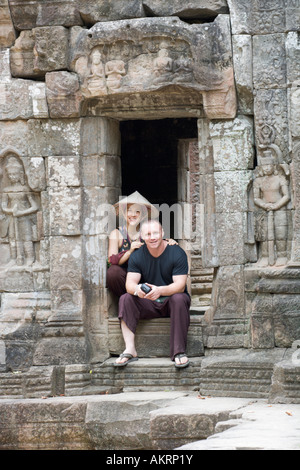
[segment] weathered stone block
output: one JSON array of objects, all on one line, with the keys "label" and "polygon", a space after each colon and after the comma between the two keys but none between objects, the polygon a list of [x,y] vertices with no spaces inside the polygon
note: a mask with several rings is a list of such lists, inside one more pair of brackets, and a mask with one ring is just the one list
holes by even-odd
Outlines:
[{"label": "weathered stone block", "polygon": [[253,76],[252,55],[253,51],[252,48],[252,39],[250,35],[232,35],[233,53],[233,58],[235,79],[238,98],[238,114],[253,114]]},{"label": "weathered stone block", "polygon": [[81,162],[82,170],[82,181],[84,187],[112,187],[121,188],[121,160],[119,156],[114,156],[105,155],[101,156],[87,156],[83,158]]},{"label": "weathered stone block", "polygon": [[210,213],[206,213],[204,217],[205,217],[203,225],[202,234],[202,259],[204,267],[215,267],[219,266],[219,261],[217,240],[216,233],[216,214]]},{"label": "weathered stone block", "polygon": [[56,237],[50,237],[51,285],[51,289],[61,289],[63,286],[71,289],[82,289],[82,250],[80,237],[64,237],[60,236]]},{"label": "weathered stone block", "polygon": [[48,321],[58,323],[67,323],[67,322],[71,325],[77,322],[82,321],[83,299],[83,291],[81,290],[71,289],[62,285],[60,289],[51,291],[51,314]]},{"label": "weathered stone block", "polygon": [[80,143],[80,154],[84,156],[89,155],[103,155],[101,154],[115,155],[119,156],[121,153],[121,139],[118,121],[100,117],[88,117],[81,120],[80,135],[81,142]]},{"label": "weathered stone block", "polygon": [[215,204],[216,212],[225,213],[223,212],[230,213],[241,211],[242,212],[247,210],[248,203],[247,198],[247,188],[252,177],[252,171],[223,171],[221,172],[216,172],[214,176],[215,188]]},{"label": "weathered stone block", "polygon": [[45,83],[38,83],[27,80],[19,80],[13,79],[11,80],[0,83],[0,120],[28,119],[33,118],[47,118],[49,114],[46,100]]},{"label": "weathered stone block", "polygon": [[254,88],[271,88],[283,86],[286,82],[286,65],[285,34],[270,34],[268,35],[254,36],[253,41],[253,78]]},{"label": "weathered stone block", "polygon": [[250,324],[251,340],[251,345],[253,349],[259,349],[274,348],[275,345],[274,340],[274,321],[271,316],[263,315],[252,315]]},{"label": "weathered stone block", "polygon": [[287,91],[284,89],[270,88],[268,89],[260,89],[256,90],[254,104],[255,139],[258,156],[261,156],[262,152],[268,148],[271,152],[277,163],[290,163],[288,129],[288,118]]},{"label": "weathered stone block", "polygon": [[79,81],[76,74],[63,71],[61,72],[54,72],[46,73],[46,88],[47,100],[49,108],[50,118],[63,118],[80,117],[81,102],[82,98],[79,88]]},{"label": "weathered stone block", "polygon": [[[268,0],[228,0],[228,3],[232,20],[232,28],[234,34],[242,34],[246,33],[253,34],[261,34],[281,32],[285,32],[286,26],[286,18],[288,18],[290,12],[289,8],[286,8],[286,3],[279,0],[270,1]],[[289,0],[289,5],[290,7],[293,0]]]},{"label": "weathered stone block", "polygon": [[[110,355],[108,345],[109,341],[108,336],[108,324],[107,320],[108,316],[108,312],[111,302],[111,297],[107,289],[100,286],[105,278],[106,272],[98,274],[96,269],[93,271],[96,266],[96,261],[91,269],[87,269],[84,273],[84,290],[85,310],[83,316],[90,360],[91,363],[100,363],[107,359]],[[107,263],[101,263],[100,268],[106,271],[105,267]],[[92,253],[85,254],[87,260]],[[99,307],[101,304],[101,310]]]},{"label": "weathered stone block", "polygon": [[81,234],[81,188],[73,188],[64,187],[60,188],[49,188],[49,201],[50,223],[51,235],[72,235],[72,236]]},{"label": "weathered stone block", "polygon": [[220,266],[226,266],[243,264],[247,261],[245,254],[244,245],[240,242],[244,239],[244,235],[246,232],[246,214],[242,212],[230,212],[228,213],[225,212],[221,213],[216,213],[216,230],[218,257]]},{"label": "weathered stone block", "polygon": [[[263,398],[268,398],[268,395],[271,383],[273,370],[275,364],[282,359],[285,353],[285,349],[268,349],[263,352],[258,352],[240,349],[236,349],[233,355],[233,351],[224,351],[219,355],[215,354],[203,359],[200,376],[200,393],[204,395],[221,396]],[[226,370],[224,373],[224,366],[226,363]]]},{"label": "weathered stone block", "polygon": [[9,0],[9,4],[14,26],[19,30],[29,30],[34,28],[37,26],[52,26],[61,25],[67,27],[75,25],[82,25],[82,21],[77,6],[77,0],[66,0],[62,2],[59,0],[42,0],[44,1],[36,0],[32,1],[24,0]]},{"label": "weathered stone block", "polygon": [[10,10],[8,0],[0,0],[0,26],[1,24],[0,33],[0,48],[8,47],[12,46],[15,39],[15,35],[14,26],[11,19]]},{"label": "weathered stone block", "polygon": [[295,81],[299,80],[300,72],[300,53],[299,36],[299,32],[295,31],[287,33],[286,42],[286,57],[287,79],[287,84],[291,84]]},{"label": "weathered stone block", "polygon": [[80,173],[80,160],[78,156],[66,157],[49,156],[47,160],[48,164],[48,182],[49,186],[53,188],[70,187],[76,187],[80,186],[80,182],[81,178]]},{"label": "weathered stone block", "polygon": [[214,171],[245,170],[253,168],[254,150],[253,124],[252,120],[244,116],[238,116],[235,120],[222,122],[210,122],[209,129],[213,149]]},{"label": "weathered stone block", "polygon": [[299,341],[295,341],[283,360],[275,364],[269,396],[269,403],[293,403],[300,404],[300,391],[299,387],[300,379],[300,354]]},{"label": "weathered stone block", "polygon": [[29,31],[22,31],[11,50],[11,72],[14,77],[33,78],[39,77],[43,78],[47,72],[63,69],[67,69],[68,65],[68,40],[69,34],[67,29],[61,26],[47,27],[35,28]]},{"label": "weathered stone block", "polygon": [[14,121],[0,121],[1,150],[4,150],[6,148],[14,148],[17,153],[21,156],[28,156],[28,126],[27,121],[19,120]]},{"label": "weathered stone block", "polygon": [[0,82],[1,84],[5,83],[9,83],[11,81],[10,64],[10,49],[8,48],[4,48],[0,50],[0,60],[1,64],[0,77]]},{"label": "weathered stone block", "polygon": [[[292,137],[292,139],[297,139],[300,134],[300,114],[299,110],[300,100],[300,80],[295,80],[292,84],[289,95],[289,99],[288,101],[290,112],[290,117],[289,126]],[[299,167],[299,150],[297,144],[294,147],[293,156],[294,156],[293,160],[294,177],[298,175]],[[299,202],[299,198],[297,196],[297,201],[296,206],[298,207]],[[294,184],[294,190],[297,191],[297,184]]]},{"label": "weathered stone block", "polygon": [[[79,335],[78,330],[72,337],[70,333],[66,335],[63,331],[56,327],[52,333],[54,337],[49,337],[41,338],[37,344],[34,352],[33,365],[38,366],[42,365],[46,366],[51,365],[82,364],[86,363],[88,359],[87,357],[85,339],[83,335]],[[49,327],[48,335],[50,336],[50,329]]]},{"label": "weathered stone block", "polygon": [[151,427],[151,434],[153,441],[159,448],[164,450],[178,448],[185,442],[194,442],[200,440],[205,439],[214,433],[216,422],[216,416],[212,415],[193,414],[191,411],[184,416],[179,410],[172,414],[171,410],[161,410],[158,412],[155,411],[151,412],[151,419],[150,423]]},{"label": "weathered stone block", "polygon": [[[12,332],[13,329],[17,330],[23,322],[30,322],[32,321],[43,322],[47,321],[50,315],[51,311],[50,292],[43,292],[8,293],[3,293],[1,297],[1,305],[0,322],[8,322],[7,328],[8,328],[7,332]],[[0,332],[3,334],[5,330]]]},{"label": "weathered stone block", "polygon": [[134,18],[138,18],[144,16],[142,0],[131,0],[129,3],[128,0],[116,0],[112,2],[108,0],[89,0],[82,2],[79,0],[77,6],[78,11],[85,24],[90,25],[98,22],[111,21]]},{"label": "weathered stone block", "polygon": [[[210,325],[213,319],[225,319],[226,317],[225,324],[230,319],[242,318],[243,319],[245,315],[245,305],[244,282],[244,271],[243,266],[232,266],[222,266],[216,271],[213,283],[211,306],[205,314],[205,319]],[[226,335],[235,334],[233,330]]]},{"label": "weathered stone block", "polygon": [[180,0],[169,0],[162,2],[159,0],[143,0],[143,4],[147,12],[151,13],[154,16],[178,16],[182,18],[199,18],[203,19],[212,17],[221,14],[228,13],[228,8],[226,0],[209,1],[199,0],[193,0],[185,1],[184,6]]},{"label": "weathered stone block", "polygon": [[[246,259],[246,253],[241,242],[244,238],[243,233],[247,226],[246,221],[246,212],[248,204],[247,188],[251,178],[251,172],[246,170],[253,166],[253,133],[251,120],[243,117],[238,117],[234,121],[226,122],[211,122],[209,128],[213,153],[213,161],[214,175],[206,175],[201,178],[202,195],[201,199],[204,203],[204,215],[205,225],[203,237],[203,245],[204,251],[203,260],[208,267],[208,246],[213,243],[208,241],[212,238],[215,251],[218,255],[214,262],[218,265],[231,265],[244,263]],[[231,247],[228,251],[225,246],[235,247],[233,253]],[[204,166],[202,171],[207,170]]]},{"label": "weathered stone block", "polygon": [[246,320],[242,319],[226,317],[226,319],[219,318],[214,320],[213,324],[204,329],[203,334],[206,351],[225,350],[229,350],[249,347],[248,332],[248,323]]},{"label": "weathered stone block", "polygon": [[28,154],[32,156],[71,156],[80,154],[80,135],[81,119],[51,119],[53,120],[30,119],[27,123],[28,126],[27,130]]},{"label": "weathered stone block", "polygon": [[86,287],[106,287],[107,254],[108,245],[106,237],[97,235],[92,235],[92,233],[83,237],[83,251],[84,259],[83,276],[84,282]]},{"label": "weathered stone block", "polygon": [[116,216],[114,208],[112,205],[118,200],[119,192],[119,188],[96,188],[84,188],[83,191],[83,233],[89,235],[102,235],[102,238],[106,238],[108,233],[116,227]]},{"label": "weathered stone block", "polygon": [[281,313],[281,312],[277,314],[278,310],[275,310],[274,319],[274,331],[275,347],[285,347],[289,348],[292,346],[293,342],[300,339],[300,316],[299,311],[287,311],[287,313]]}]

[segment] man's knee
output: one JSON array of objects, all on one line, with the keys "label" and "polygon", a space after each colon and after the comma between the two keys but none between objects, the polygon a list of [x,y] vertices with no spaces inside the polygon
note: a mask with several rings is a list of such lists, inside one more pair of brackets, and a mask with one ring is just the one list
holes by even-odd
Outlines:
[{"label": "man's knee", "polygon": [[185,293],[178,293],[171,295],[169,298],[169,302],[172,306],[172,304],[177,304],[175,305],[181,304],[186,306],[189,307],[190,301],[190,300],[189,296]]},{"label": "man's knee", "polygon": [[132,300],[132,295],[128,293],[126,293],[122,295],[119,300],[120,303],[125,304],[130,303]]},{"label": "man's knee", "polygon": [[[107,273],[107,278],[112,279],[112,280],[119,277],[124,276],[124,272],[123,268],[118,265],[112,265],[108,268]],[[125,274],[126,276],[126,273]]]}]

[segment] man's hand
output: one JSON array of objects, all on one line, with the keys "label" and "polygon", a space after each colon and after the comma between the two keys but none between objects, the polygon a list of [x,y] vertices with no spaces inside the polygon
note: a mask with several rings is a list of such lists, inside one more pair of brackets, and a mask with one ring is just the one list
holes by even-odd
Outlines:
[{"label": "man's hand", "polygon": [[146,299],[153,300],[153,301],[158,299],[161,295],[161,288],[158,286],[153,285],[148,283],[146,283],[147,285],[151,287],[151,291],[143,297]]}]

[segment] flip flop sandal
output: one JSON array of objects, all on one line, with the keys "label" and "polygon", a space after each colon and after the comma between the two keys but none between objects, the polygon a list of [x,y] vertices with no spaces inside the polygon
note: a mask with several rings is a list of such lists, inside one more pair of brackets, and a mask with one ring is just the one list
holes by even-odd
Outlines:
[{"label": "flip flop sandal", "polygon": [[135,357],[128,353],[122,353],[119,357],[118,359],[128,358],[128,360],[122,363],[116,363],[115,361],[114,366],[117,367],[123,367],[127,365],[127,364],[131,362],[139,360],[138,359],[138,357]]},{"label": "flip flop sandal", "polygon": [[[184,368],[188,366],[189,364],[189,359],[187,362],[183,363],[179,363],[179,364],[175,362],[175,367],[178,368]],[[181,358],[186,357],[187,357],[187,355],[183,353],[181,354],[177,354],[174,359],[178,358],[181,362]]]}]

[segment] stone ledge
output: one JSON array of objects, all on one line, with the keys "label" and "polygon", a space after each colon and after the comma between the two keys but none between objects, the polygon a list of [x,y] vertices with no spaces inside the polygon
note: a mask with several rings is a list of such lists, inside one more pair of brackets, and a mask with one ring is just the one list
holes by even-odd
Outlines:
[{"label": "stone ledge", "polygon": [[[169,357],[170,318],[162,318],[161,319],[143,320],[140,321],[137,329],[136,338],[136,345],[138,353],[140,357]],[[204,349],[202,336],[201,315],[191,315],[191,320],[188,337],[187,355],[197,357],[204,355]],[[115,318],[109,318],[108,328],[109,332],[109,350],[111,354],[120,354],[124,349],[124,343],[121,332],[118,318],[114,317]]]},{"label": "stone ledge", "polygon": [[195,391],[199,389],[199,378],[202,358],[191,357],[189,367],[181,369],[176,369],[173,362],[167,358],[141,358],[137,361],[129,364],[125,367],[116,368],[114,365],[116,358],[112,358],[106,361],[98,367],[96,365],[92,371],[92,386],[108,390],[110,394],[112,390],[123,391],[159,391],[163,390],[170,391],[179,391],[184,390],[191,391]]},{"label": "stone ledge", "polygon": [[196,395],[182,392],[161,392],[149,393],[142,392],[138,393],[126,393],[111,395],[76,397],[61,397],[45,399],[17,400],[0,400],[0,449],[5,450],[102,450],[124,450],[171,449],[179,445],[197,440],[206,438],[213,433],[217,422],[229,418],[231,412],[242,406],[247,406],[248,400],[199,400]]},{"label": "stone ledge", "polygon": [[[188,453],[195,450],[259,450],[299,449],[299,407],[295,405],[269,405],[266,400],[260,400],[229,398],[212,398],[184,392],[147,392],[77,397],[61,397],[45,399],[10,400],[6,399],[0,400],[0,450],[111,450],[115,452],[119,450],[169,450],[174,449]],[[143,453],[143,458],[147,458],[147,453]]]}]

